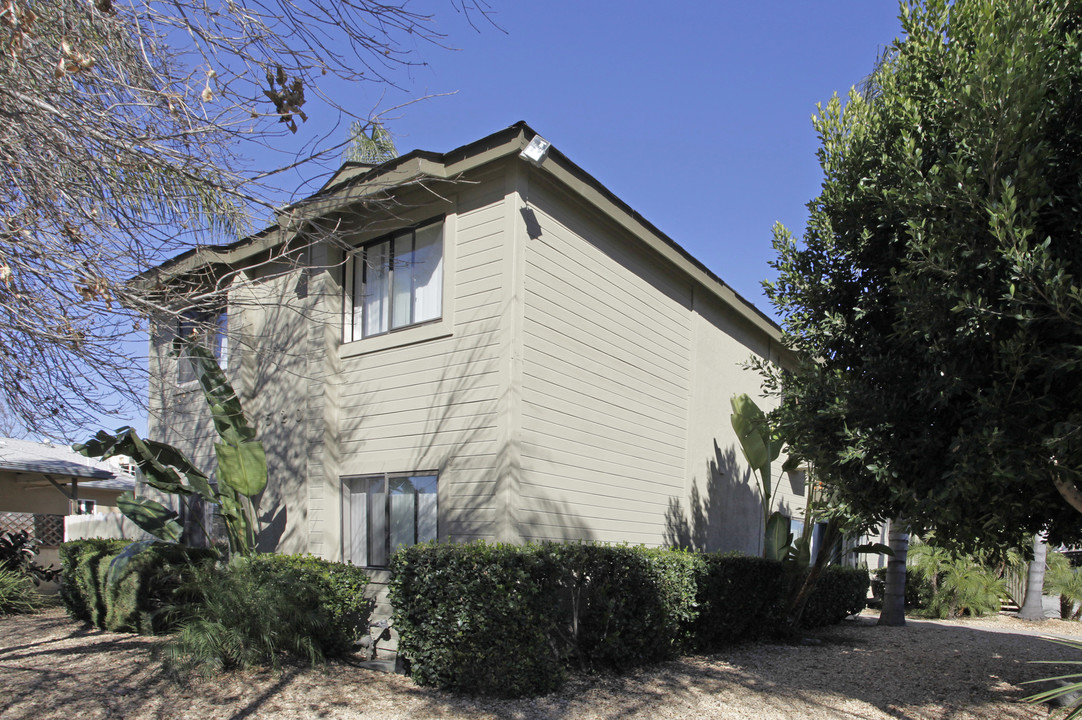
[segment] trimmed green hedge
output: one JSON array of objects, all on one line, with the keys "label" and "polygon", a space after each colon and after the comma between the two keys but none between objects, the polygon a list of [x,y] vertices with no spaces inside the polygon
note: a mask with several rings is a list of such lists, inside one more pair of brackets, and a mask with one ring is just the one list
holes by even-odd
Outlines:
[{"label": "trimmed green hedge", "polygon": [[786,583],[781,563],[734,555],[705,555],[681,551],[585,543],[508,545],[480,543],[428,544],[401,549],[392,559],[390,592],[401,655],[409,661],[412,678],[419,684],[460,691],[513,697],[546,693],[560,686],[568,663],[589,669],[622,669],[662,660],[684,651],[717,648],[730,643],[777,632]]},{"label": "trimmed green hedge", "polygon": [[870,580],[868,571],[864,569],[838,566],[828,566],[823,569],[815,586],[808,598],[801,620],[801,626],[808,628],[820,627],[840,622],[850,615],[858,613],[866,607]]},{"label": "trimmed green hedge", "polygon": [[562,648],[561,656],[584,667],[622,669],[666,659],[688,647],[690,623],[697,614],[696,589],[702,556],[687,552],[639,547],[573,543],[534,546],[533,551],[546,556],[554,566],[546,588],[546,595],[557,598],[561,609],[555,629]]},{"label": "trimmed green hedge", "polygon": [[61,598],[69,615],[74,619],[89,622],[98,628],[118,632],[157,633],[170,631],[179,619],[174,610],[184,605],[184,574],[193,565],[216,561],[220,554],[215,550],[191,548],[163,542],[155,543],[131,558],[121,577],[111,585],[108,581],[111,562],[131,543],[124,540],[87,539],[67,542],[60,547],[62,573]]},{"label": "trimmed green hedge", "polygon": [[703,568],[699,577],[697,599],[700,609],[693,631],[697,650],[714,651],[731,644],[777,633],[784,619],[784,605],[788,584],[782,562],[733,553],[703,554]]},{"label": "trimmed green hedge", "polygon": [[557,568],[556,555],[542,552],[538,546],[472,543],[468,544],[425,544],[404,548],[393,555],[390,597],[394,609],[393,624],[399,635],[398,653],[409,660],[412,679],[420,685],[510,697],[545,693],[560,687],[565,671],[551,639],[561,612],[550,591]]}]

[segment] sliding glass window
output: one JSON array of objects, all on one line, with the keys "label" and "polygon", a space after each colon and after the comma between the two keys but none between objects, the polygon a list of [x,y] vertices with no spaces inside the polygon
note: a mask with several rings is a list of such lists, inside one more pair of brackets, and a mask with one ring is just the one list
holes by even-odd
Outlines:
[{"label": "sliding glass window", "polygon": [[365,244],[347,265],[346,291],[347,309],[344,337],[346,342],[379,335],[395,330],[439,319],[442,312],[443,280],[443,220],[438,220]]}]

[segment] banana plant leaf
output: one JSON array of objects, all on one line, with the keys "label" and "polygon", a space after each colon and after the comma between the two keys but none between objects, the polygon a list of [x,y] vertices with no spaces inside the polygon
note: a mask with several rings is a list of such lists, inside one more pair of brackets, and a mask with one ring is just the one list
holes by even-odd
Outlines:
[{"label": "banana plant leaf", "polygon": [[775,511],[769,518],[766,526],[764,546],[764,558],[783,561],[788,555],[792,540],[792,536],[788,528],[789,524],[788,519],[779,512]]},{"label": "banana plant leaf", "polygon": [[134,429],[125,426],[112,435],[104,431],[99,431],[92,440],[86,443],[73,445],[73,450],[86,456],[106,459],[118,455],[128,455],[138,466],[147,484],[166,493],[184,495],[197,494],[209,502],[216,503],[213,491],[205,474],[199,471],[185,455],[175,448],[167,444],[140,438]]},{"label": "banana plant leaf", "polygon": [[758,430],[748,419],[734,413],[731,417],[732,425],[742,449],[745,459],[752,468],[758,470],[768,462],[768,449],[762,441],[762,437]]},{"label": "banana plant leaf", "polygon": [[186,356],[193,362],[196,376],[202,389],[213,419],[217,433],[225,443],[237,446],[255,439],[256,431],[248,422],[238,396],[211,351],[195,341],[188,339],[185,348]]},{"label": "banana plant leaf", "polygon": [[193,491],[205,500],[212,503],[216,502],[214,491],[211,487],[207,476],[201,471],[180,451],[174,447],[165,443],[151,440],[142,440],[132,431],[135,439],[140,440],[150,452],[156,464],[173,468],[183,475],[187,483],[188,494]]},{"label": "banana plant leaf", "polygon": [[111,587],[115,587],[116,583],[120,581],[124,575],[126,570],[132,559],[157,542],[153,540],[143,540],[134,542],[125,547],[123,551],[112,559],[108,569],[106,582]]},{"label": "banana plant leaf", "polygon": [[[220,485],[221,493],[221,508],[220,513],[225,523],[230,545],[232,551],[245,554],[251,551],[255,546],[255,529],[245,508],[243,496],[239,496],[233,489],[226,485]],[[250,516],[255,517],[254,506]]]},{"label": "banana plant leaf", "polygon": [[73,450],[88,457],[106,459],[119,455],[127,455],[138,465],[143,473],[145,481],[152,486],[167,493],[191,494],[190,490],[185,487],[179,472],[160,463],[151,450],[132,428],[124,427],[117,431],[115,436],[101,430],[88,443],[72,445]]},{"label": "banana plant leaf", "polygon": [[252,497],[262,492],[267,485],[267,467],[264,447],[260,441],[252,440],[236,445],[216,442],[215,449],[218,461],[218,477],[220,485],[227,485],[238,493],[247,497]]},{"label": "banana plant leaf", "polygon": [[135,498],[132,492],[128,491],[121,494],[117,500],[117,507],[121,512],[143,530],[160,539],[170,542],[179,542],[182,535],[183,529],[179,522],[177,513],[155,501],[145,498]]},{"label": "banana plant leaf", "polygon": [[770,450],[762,432],[766,422],[765,417],[748,395],[742,394],[731,398],[732,413],[731,422],[736,433],[746,460],[751,467],[757,470],[769,462],[769,456]]},{"label": "banana plant leaf", "polygon": [[740,443],[742,451],[747,462],[759,475],[765,497],[768,502],[773,492],[770,464],[779,457],[783,444],[782,440],[770,431],[766,416],[751,398],[746,393],[731,397],[731,422]]}]

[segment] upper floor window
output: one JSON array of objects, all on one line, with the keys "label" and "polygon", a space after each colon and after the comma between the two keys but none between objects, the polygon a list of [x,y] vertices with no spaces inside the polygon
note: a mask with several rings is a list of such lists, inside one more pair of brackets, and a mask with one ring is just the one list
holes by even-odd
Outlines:
[{"label": "upper floor window", "polygon": [[344,340],[348,342],[378,335],[402,328],[440,319],[442,314],[443,278],[443,223],[442,219],[399,232],[363,245],[346,266],[345,298],[346,308]]},{"label": "upper floor window", "polygon": [[[183,339],[194,338],[210,350],[222,368],[226,368],[228,361],[228,316],[225,307],[219,307],[211,310],[199,311],[186,311],[181,316],[178,327],[178,337]],[[179,351],[178,374],[178,383],[184,383],[196,380],[195,367],[190,358],[185,355],[183,343],[178,346]]]}]

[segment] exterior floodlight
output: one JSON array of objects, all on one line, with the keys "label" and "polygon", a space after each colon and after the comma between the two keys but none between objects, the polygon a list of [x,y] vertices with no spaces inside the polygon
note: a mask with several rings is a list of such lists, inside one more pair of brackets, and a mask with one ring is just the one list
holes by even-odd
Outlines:
[{"label": "exterior floodlight", "polygon": [[539,135],[535,135],[526,148],[521,152],[519,157],[538,167],[541,166],[546,156],[551,144]]}]

